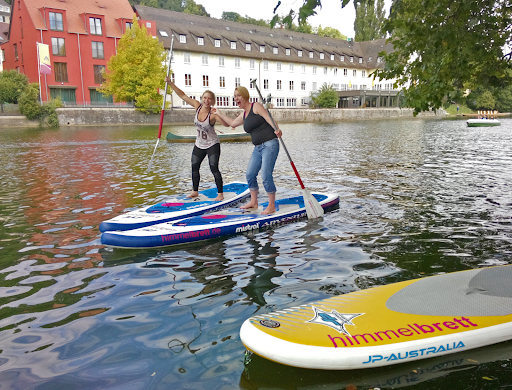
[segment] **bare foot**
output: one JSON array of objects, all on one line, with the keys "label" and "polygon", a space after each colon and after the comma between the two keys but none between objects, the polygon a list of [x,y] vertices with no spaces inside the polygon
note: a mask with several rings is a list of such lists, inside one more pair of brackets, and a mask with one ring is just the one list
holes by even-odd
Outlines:
[{"label": "bare foot", "polygon": [[217,201],[221,201],[225,199],[224,198],[223,193],[219,193],[218,196],[213,200]]},{"label": "bare foot", "polygon": [[264,215],[275,213],[276,211],[275,207],[268,207],[263,211],[262,210],[261,214]]},{"label": "bare foot", "polygon": [[253,203],[251,202],[249,203],[244,205],[239,208],[241,209],[245,209],[258,208],[258,204],[257,203]]},{"label": "bare foot", "polygon": [[186,198],[194,198],[199,196],[199,193],[196,191],[192,191],[191,193],[186,196]]}]

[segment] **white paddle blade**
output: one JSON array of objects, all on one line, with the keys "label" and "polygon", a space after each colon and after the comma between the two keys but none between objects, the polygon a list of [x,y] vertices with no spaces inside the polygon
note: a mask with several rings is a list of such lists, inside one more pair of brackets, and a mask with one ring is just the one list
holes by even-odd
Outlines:
[{"label": "white paddle blade", "polygon": [[150,161],[147,170],[148,173],[151,169],[154,157],[159,144],[160,138],[158,138],[156,144]]},{"label": "white paddle blade", "polygon": [[309,219],[313,219],[318,218],[324,215],[324,210],[322,207],[313,195],[307,189],[303,189],[303,196],[305,204],[307,215]]}]

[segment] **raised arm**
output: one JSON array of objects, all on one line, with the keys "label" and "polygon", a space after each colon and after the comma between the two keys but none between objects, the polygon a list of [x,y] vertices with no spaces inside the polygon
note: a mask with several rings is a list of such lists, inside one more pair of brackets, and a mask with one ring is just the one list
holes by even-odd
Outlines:
[{"label": "raised arm", "polygon": [[201,104],[200,102],[196,100],[191,98],[187,95],[180,89],[171,81],[170,77],[166,77],[167,82],[180,98],[190,105],[197,109],[200,105]]},{"label": "raised arm", "polygon": [[257,102],[255,102],[253,106],[253,112],[262,116],[267,122],[274,130],[275,134],[279,137],[281,137],[282,133],[282,132],[279,128],[278,123],[274,121],[276,125],[277,128],[274,128],[273,122],[271,117],[270,117],[269,113],[261,103]]},{"label": "raised arm", "polygon": [[234,128],[238,126],[243,124],[243,111],[237,118],[233,119],[225,115],[219,111],[215,108],[212,109],[212,114],[211,114],[214,118],[219,120],[219,122],[223,124],[222,125],[226,127],[230,127]]}]

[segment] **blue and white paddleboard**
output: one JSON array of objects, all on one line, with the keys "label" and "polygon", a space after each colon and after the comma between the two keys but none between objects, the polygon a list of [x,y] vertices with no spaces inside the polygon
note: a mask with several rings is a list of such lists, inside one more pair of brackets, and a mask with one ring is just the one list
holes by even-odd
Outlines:
[{"label": "blue and white paddleboard", "polygon": [[250,196],[250,192],[247,183],[239,182],[233,182],[223,186],[224,190],[224,201],[217,201],[213,200],[217,197],[217,189],[215,188],[199,191],[199,196],[194,198],[187,198],[186,195],[172,196],[155,205],[128,212],[101,223],[99,229],[101,232],[110,231],[123,231],[145,227],[165,222],[174,221],[188,217],[199,215],[224,209],[232,206]]},{"label": "blue and white paddleboard", "polygon": [[[275,213],[268,215],[260,214],[267,205],[263,204],[257,209],[243,210],[239,208],[224,209],[221,213],[209,213],[174,222],[162,223],[156,225],[122,232],[110,231],[102,234],[101,243],[108,246],[126,248],[142,248],[161,247],[192,242],[245,232],[262,228],[272,227],[282,223],[295,221],[307,216],[303,196],[288,198],[276,200],[276,208],[279,209]],[[331,194],[312,193],[325,211],[339,204],[339,195]]]},{"label": "blue and white paddleboard", "polygon": [[240,338],[247,349],[267,359],[286,365],[305,368],[332,370],[371,368],[408,362],[460,352],[501,342],[512,339],[512,265],[507,265],[439,275],[415,280],[410,280],[346,294],[249,318],[241,327]]}]

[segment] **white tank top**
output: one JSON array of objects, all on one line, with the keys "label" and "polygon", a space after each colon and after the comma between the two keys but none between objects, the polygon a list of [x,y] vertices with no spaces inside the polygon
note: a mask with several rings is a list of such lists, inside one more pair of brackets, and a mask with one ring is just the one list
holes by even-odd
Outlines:
[{"label": "white tank top", "polygon": [[203,122],[199,121],[198,116],[202,105],[200,105],[196,111],[195,119],[194,122],[196,127],[197,133],[195,144],[198,148],[203,149],[207,149],[216,144],[220,142],[213,125],[210,124],[210,111],[207,116]]}]

